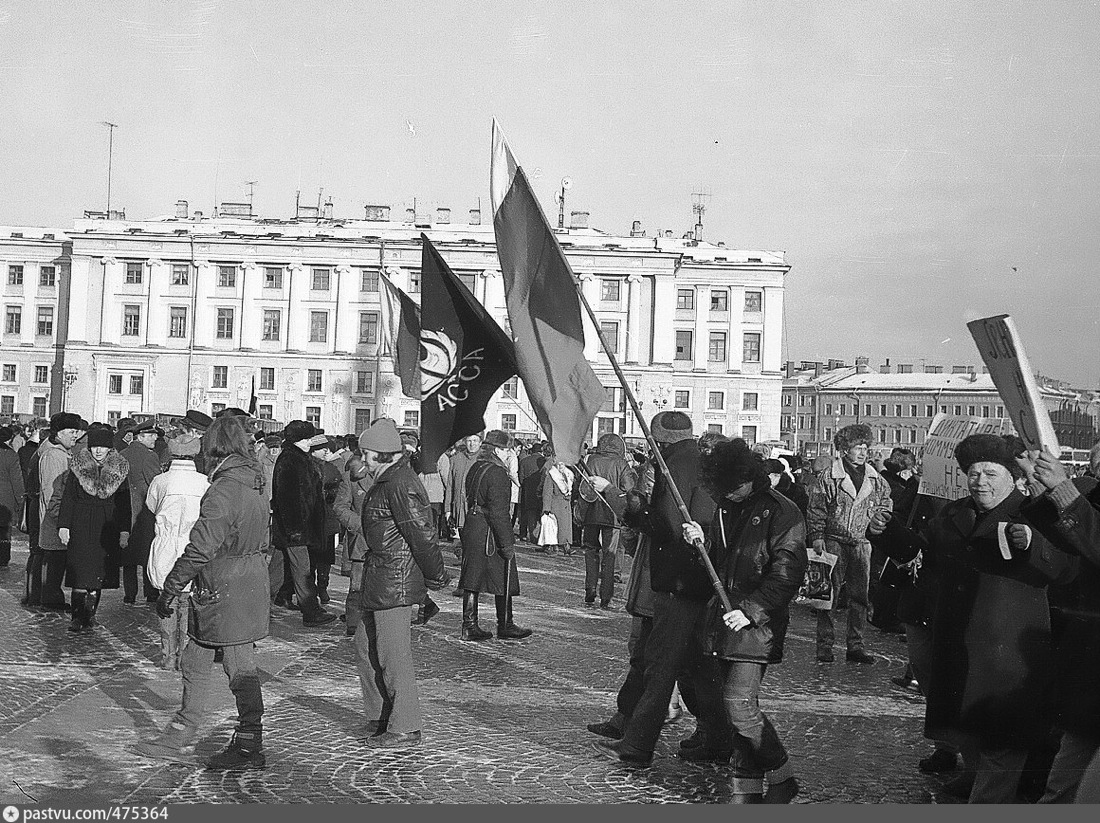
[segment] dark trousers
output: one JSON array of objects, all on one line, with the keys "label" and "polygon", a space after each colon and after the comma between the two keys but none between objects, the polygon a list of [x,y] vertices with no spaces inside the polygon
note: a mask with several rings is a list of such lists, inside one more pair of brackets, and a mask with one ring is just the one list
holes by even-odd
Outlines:
[{"label": "dark trousers", "polygon": [[23,604],[29,606],[37,606],[41,605],[44,565],[44,553],[38,544],[39,532],[39,505],[37,497],[30,497],[25,500],[24,509],[24,515],[28,532],[29,554],[26,566],[25,590]]},{"label": "dark trousers", "polygon": [[[762,780],[766,772],[774,772],[788,762],[788,755],[768,717],[760,710],[759,693],[767,665],[752,662],[722,661],[721,666],[724,676],[724,702],[733,734],[733,756],[731,762],[734,772],[734,791],[748,793],[761,791],[755,782]],[[746,785],[739,786],[739,781],[746,781]]]},{"label": "dark trousers", "polygon": [[[137,574],[138,564],[129,565],[122,566],[122,580],[124,592],[124,598],[128,601],[135,601],[137,596]],[[142,566],[142,581],[143,595],[147,601],[155,601],[159,596],[159,592],[149,578],[147,567]]]},{"label": "dark trousers", "polygon": [[673,688],[679,678],[691,681],[694,707],[688,706],[712,740],[729,739],[729,726],[722,698],[723,682],[717,659],[703,654],[701,641],[707,603],[659,592],[655,596],[652,629],[645,643],[644,670],[642,692],[626,725],[620,749],[642,756],[652,755],[667,714]]},{"label": "dark trousers", "polygon": [[11,530],[14,513],[4,505],[0,505],[0,566],[5,566],[10,563],[11,555]]},{"label": "dark trousers", "polygon": [[238,715],[237,731],[258,736],[262,731],[262,717],[264,708],[253,643],[216,647],[201,644],[193,640],[187,644],[181,657],[181,667],[183,686],[182,705],[176,716],[176,722],[189,728],[197,727],[206,716],[213,692],[211,668],[216,659],[216,654],[220,649],[222,666],[229,679],[229,686],[236,700]]},{"label": "dark trousers", "polygon": [[612,526],[586,525],[581,529],[585,556],[585,599],[595,598],[598,589],[599,597],[602,603],[609,603],[614,594],[617,535],[616,531]]},{"label": "dark trousers", "polygon": [[304,616],[320,609],[315,588],[310,579],[310,561],[308,547],[304,546],[290,546],[276,550],[269,565],[269,582],[273,596],[281,593],[288,596],[292,592],[297,595],[299,604]]},{"label": "dark trousers", "polygon": [[46,606],[65,606],[65,596],[62,589],[67,563],[67,550],[61,550],[51,550],[43,552],[43,560],[45,567],[45,580],[42,586],[41,605]]}]

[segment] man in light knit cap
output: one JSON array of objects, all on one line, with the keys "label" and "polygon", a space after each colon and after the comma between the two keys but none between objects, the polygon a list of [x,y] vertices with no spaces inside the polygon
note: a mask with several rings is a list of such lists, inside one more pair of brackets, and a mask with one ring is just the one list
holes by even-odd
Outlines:
[{"label": "man in light knit cap", "polygon": [[[167,471],[152,478],[144,503],[155,520],[155,532],[151,545],[147,570],[150,579],[157,589],[163,588],[165,578],[186,548],[191,530],[199,516],[201,499],[209,487],[209,480],[196,469],[195,458],[199,453],[200,439],[192,437],[168,439],[167,444],[171,460]],[[190,606],[189,583],[171,616],[159,618],[162,650],[161,668],[178,670],[182,655],[188,641],[187,629]]]}]

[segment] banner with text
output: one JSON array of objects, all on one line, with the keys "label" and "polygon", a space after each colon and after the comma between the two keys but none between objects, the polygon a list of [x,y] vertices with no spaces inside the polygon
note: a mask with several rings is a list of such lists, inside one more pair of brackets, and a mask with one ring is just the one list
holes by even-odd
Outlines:
[{"label": "banner with text", "polygon": [[965,475],[958,466],[954,454],[956,446],[969,435],[981,433],[1000,435],[1013,433],[1011,422],[1005,419],[957,416],[951,416],[940,413],[933,418],[923,449],[922,470],[918,494],[953,500],[969,495]]},{"label": "banner with text", "polygon": [[1055,456],[1061,452],[1048,412],[1043,404],[1038,385],[1012,318],[1007,314],[973,320],[967,324],[1019,436],[1031,450],[1041,450],[1046,446]]}]

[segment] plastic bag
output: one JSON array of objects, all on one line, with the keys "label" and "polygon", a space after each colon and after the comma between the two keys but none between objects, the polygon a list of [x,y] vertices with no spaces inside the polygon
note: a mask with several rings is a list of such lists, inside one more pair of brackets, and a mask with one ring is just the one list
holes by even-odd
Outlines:
[{"label": "plastic bag", "polygon": [[550,513],[542,514],[538,530],[538,546],[559,545],[558,534],[558,524],[555,516]]},{"label": "plastic bag", "polygon": [[815,609],[831,609],[835,601],[835,588],[832,581],[832,571],[838,559],[837,555],[824,551],[816,554],[811,548],[809,554],[809,562],[805,576],[797,597],[796,601]]}]

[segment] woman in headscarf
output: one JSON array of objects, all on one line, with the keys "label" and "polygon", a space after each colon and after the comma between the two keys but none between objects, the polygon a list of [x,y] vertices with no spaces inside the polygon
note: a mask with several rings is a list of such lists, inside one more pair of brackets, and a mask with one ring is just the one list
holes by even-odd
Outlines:
[{"label": "woman in headscarf", "polygon": [[569,555],[573,553],[571,542],[573,531],[572,506],[573,489],[575,478],[574,472],[564,463],[557,458],[549,444],[546,449],[547,456],[542,471],[544,475],[543,480],[542,505],[543,515],[551,515],[555,518],[557,527],[557,542],[553,544],[545,544],[540,533],[540,545],[546,545],[548,553],[554,553],[559,546],[563,554]]},{"label": "woman in headscarf", "polygon": [[969,495],[947,505],[919,529],[906,528],[903,521],[882,510],[872,516],[867,533],[872,542],[894,560],[905,563],[922,553],[922,575],[935,575],[936,591],[928,682],[923,684],[927,699],[924,736],[936,741],[947,735],[958,742],[967,770],[974,774],[969,803],[1015,802],[1018,783],[1030,749],[1046,743],[1052,720],[1051,690],[1053,662],[1048,584],[1067,582],[1075,573],[1074,561],[1025,524],[1021,508],[1027,500],[1015,482],[1024,475],[1010,442],[996,435],[976,434],[966,437],[955,449],[955,458],[967,477]]},{"label": "woman in headscarf", "polygon": [[91,426],[86,437],[86,448],[74,449],[61,498],[57,523],[59,541],[67,547],[67,584],[72,587],[70,632],[85,631],[95,624],[95,615],[109,564],[117,565],[121,551],[128,543],[131,520],[130,492],[127,482],[129,463],[114,447],[114,435],[110,427]]}]

